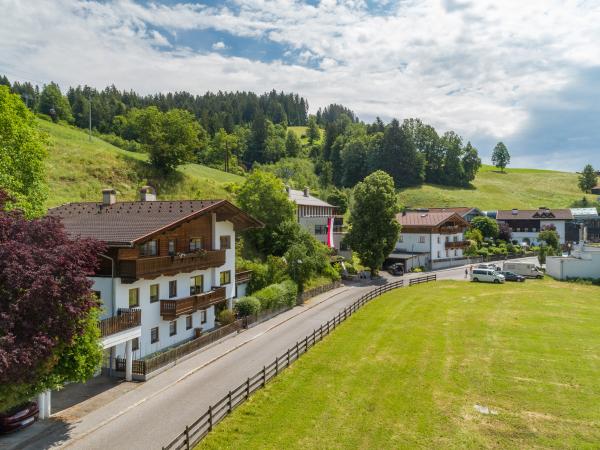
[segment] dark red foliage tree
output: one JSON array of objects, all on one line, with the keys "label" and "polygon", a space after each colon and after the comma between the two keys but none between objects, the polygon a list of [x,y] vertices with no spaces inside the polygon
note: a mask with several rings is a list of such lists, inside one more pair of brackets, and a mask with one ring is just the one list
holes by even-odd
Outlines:
[{"label": "dark red foliage tree", "polygon": [[512,231],[509,225],[505,223],[501,223],[500,222],[499,227],[498,239],[511,243],[512,234]]},{"label": "dark red foliage tree", "polygon": [[8,195],[0,190],[0,385],[16,385],[36,382],[36,377],[41,377],[50,372],[60,357],[60,351],[71,344],[75,338],[85,332],[86,321],[92,311],[98,307],[98,301],[90,292],[91,282],[86,276],[93,274],[98,262],[98,253],[103,250],[103,245],[95,240],[70,238],[58,220],[50,217],[28,220],[18,211],[5,211]]}]

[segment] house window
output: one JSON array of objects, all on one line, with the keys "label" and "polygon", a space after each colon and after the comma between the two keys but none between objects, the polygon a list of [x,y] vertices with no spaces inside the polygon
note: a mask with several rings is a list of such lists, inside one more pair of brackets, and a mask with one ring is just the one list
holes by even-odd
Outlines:
[{"label": "house window", "polygon": [[419,236],[419,241],[417,242],[422,243],[424,244],[425,242],[425,236]]},{"label": "house window", "polygon": [[140,245],[140,256],[156,256],[158,253],[158,248],[157,241],[155,240],[151,240]]},{"label": "house window", "polygon": [[223,249],[231,249],[231,236],[221,236],[220,239],[220,248]]},{"label": "house window", "polygon": [[446,253],[446,258],[450,257],[449,256],[449,252],[447,249],[445,253]]},{"label": "house window", "polygon": [[398,239],[398,242],[401,243],[403,242],[403,237],[401,234]]},{"label": "house window", "polygon": [[168,255],[172,256],[175,255],[177,251],[176,246],[176,239],[169,239],[168,244]]},{"label": "house window", "polygon": [[177,281],[175,280],[171,281],[169,281],[169,298],[173,298],[177,296]]},{"label": "house window", "polygon": [[159,327],[155,327],[150,330],[151,337],[150,338],[151,343],[155,343],[159,341]]},{"label": "house window", "polygon": [[457,242],[458,241],[458,237],[456,236],[454,236],[453,239],[454,242]]},{"label": "house window", "polygon": [[457,256],[457,251],[455,248],[454,252],[454,256]]},{"label": "house window", "polygon": [[231,272],[229,271],[224,271],[220,273],[220,286],[230,284],[231,280]]},{"label": "house window", "polygon": [[192,253],[194,251],[201,250],[203,247],[203,239],[201,238],[191,238],[189,242],[189,249]]},{"label": "house window", "polygon": [[96,299],[101,299],[101,291],[93,291],[93,294],[98,298]]},{"label": "house window", "polygon": [[158,301],[159,299],[159,284],[153,284],[151,285],[150,286],[150,303],[153,303]]},{"label": "house window", "polygon": [[169,322],[169,335],[172,336],[176,335],[177,333],[177,320],[174,320]]},{"label": "house window", "polygon": [[437,239],[437,243],[440,244],[440,237],[438,234]]},{"label": "house window", "polygon": [[199,275],[190,278],[190,295],[194,295],[199,294],[203,292],[204,279],[204,275]]},{"label": "house window", "polygon": [[139,350],[139,338],[134,338],[132,341],[132,351],[136,351]]},{"label": "house window", "polygon": [[440,251],[437,251],[437,258],[441,258],[441,254]]},{"label": "house window", "polygon": [[186,330],[188,330],[192,328],[192,317],[193,316],[189,315],[187,316],[186,317]]},{"label": "house window", "polygon": [[322,235],[327,234],[327,225],[315,225],[315,235]]},{"label": "house window", "polygon": [[449,236],[446,236],[445,238],[445,242],[449,242],[450,239]]},{"label": "house window", "polygon": [[129,289],[129,308],[134,308],[139,307],[139,288],[132,288],[134,289]]},{"label": "house window", "polygon": [[206,310],[201,310],[200,313],[200,320],[201,324],[205,324],[207,321],[207,314]]}]

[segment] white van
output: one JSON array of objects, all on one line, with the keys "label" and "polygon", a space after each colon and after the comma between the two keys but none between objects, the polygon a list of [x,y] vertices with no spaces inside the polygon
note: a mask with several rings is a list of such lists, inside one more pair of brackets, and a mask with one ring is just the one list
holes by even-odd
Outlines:
[{"label": "white van", "polygon": [[544,274],[534,263],[516,262],[505,262],[504,266],[504,270],[512,272],[525,277],[536,278],[543,278]]},{"label": "white van", "polygon": [[492,269],[486,268],[475,268],[471,275],[471,280],[475,282],[482,282],[505,283],[505,277],[501,274]]}]

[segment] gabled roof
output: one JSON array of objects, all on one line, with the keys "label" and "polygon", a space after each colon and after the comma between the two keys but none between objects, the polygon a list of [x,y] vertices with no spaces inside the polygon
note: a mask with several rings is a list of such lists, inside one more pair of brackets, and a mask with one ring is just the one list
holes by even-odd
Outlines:
[{"label": "gabled roof", "polygon": [[474,207],[444,207],[442,208],[428,208],[426,209],[430,212],[453,212],[457,213],[463,217],[472,212],[476,213],[481,214],[481,212],[478,208]]},{"label": "gabled roof", "polygon": [[334,208],[336,207],[320,199],[309,194],[304,196],[304,191],[299,190],[289,189],[288,194],[289,199],[298,205],[309,206],[316,206]]},{"label": "gabled roof", "polygon": [[573,215],[569,209],[558,209],[540,208],[536,210],[520,210],[516,209],[510,210],[498,210],[496,220],[545,220],[543,219],[552,220],[573,220]]},{"label": "gabled roof", "polygon": [[236,231],[251,228],[263,227],[263,224],[226,200],[184,200],[180,201],[145,201],[119,202],[109,205],[98,202],[69,203],[49,210],[48,215],[60,218],[67,232],[76,237],[93,238],[114,246],[132,245],[154,234],[174,227],[185,221],[213,212],[217,214],[217,220],[227,220],[233,223]]},{"label": "gabled roof", "polygon": [[405,211],[407,212],[397,214],[396,217],[399,223],[404,227],[429,227],[433,228],[438,226],[451,219],[461,222],[466,226],[469,224],[463,219],[461,215],[455,212],[449,211],[442,212],[420,211]]}]

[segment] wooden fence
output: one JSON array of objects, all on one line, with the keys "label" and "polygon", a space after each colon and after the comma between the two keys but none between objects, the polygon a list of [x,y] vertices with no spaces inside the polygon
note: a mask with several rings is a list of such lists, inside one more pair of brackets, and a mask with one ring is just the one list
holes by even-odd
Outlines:
[{"label": "wooden fence", "polygon": [[[291,347],[284,353],[276,357],[274,361],[236,387],[214,404],[210,406],[206,412],[190,425],[186,426],[184,431],[166,446],[162,450],[179,449],[191,449],[199,442],[222,420],[238,406],[248,399],[252,393],[263,387],[283,370],[289,366],[310,348],[320,341],[339,325],[372,299],[392,290],[403,287],[403,279],[379,287],[368,292],[311,333]],[[419,282],[435,281],[436,275],[430,275],[418,278],[427,280]]]},{"label": "wooden fence", "polygon": [[410,279],[409,282],[409,286],[415,285],[418,284],[425,283],[436,280],[436,274],[432,274],[434,275],[428,275],[416,278]]}]

